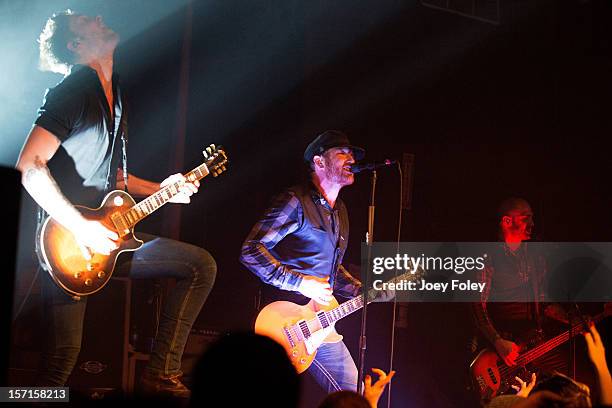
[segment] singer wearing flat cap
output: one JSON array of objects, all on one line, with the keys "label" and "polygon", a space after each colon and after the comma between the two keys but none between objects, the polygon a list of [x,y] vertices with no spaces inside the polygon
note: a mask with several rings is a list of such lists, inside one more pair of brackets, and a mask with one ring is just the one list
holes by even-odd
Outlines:
[{"label": "singer wearing flat cap", "polygon": [[[341,264],[348,243],[349,223],[346,206],[339,197],[340,190],[354,182],[354,176],[350,166],[364,157],[364,149],[352,145],[344,133],[334,130],[328,130],[316,137],[306,148],[303,157],[309,168],[310,177],[307,182],[290,188],[275,197],[269,207],[254,226],[242,246],[240,261],[264,282],[276,288],[275,300],[291,300],[301,304],[306,303],[316,311],[338,304],[333,295],[349,298],[359,295],[361,285]],[[356,390],[358,373],[355,363],[342,340],[332,343],[323,342],[318,349],[314,360],[307,370],[328,393],[340,390]]]}]

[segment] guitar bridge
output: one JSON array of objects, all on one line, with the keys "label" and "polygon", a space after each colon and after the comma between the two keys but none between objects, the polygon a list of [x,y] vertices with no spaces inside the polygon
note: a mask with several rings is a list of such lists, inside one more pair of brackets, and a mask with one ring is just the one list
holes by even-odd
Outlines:
[{"label": "guitar bridge", "polygon": [[287,327],[283,327],[283,331],[291,346],[291,347],[295,347],[295,342],[292,337],[290,332]]}]

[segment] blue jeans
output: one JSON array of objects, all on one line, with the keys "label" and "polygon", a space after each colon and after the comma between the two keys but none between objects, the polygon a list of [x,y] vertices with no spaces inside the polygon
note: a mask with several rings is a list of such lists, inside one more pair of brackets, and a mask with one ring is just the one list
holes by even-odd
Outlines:
[{"label": "blue jeans", "polygon": [[314,378],[321,387],[329,393],[342,390],[347,390],[356,391],[358,373],[357,368],[345,344],[342,341],[337,343],[327,343],[320,346],[313,362],[308,371]]},{"label": "blue jeans", "polygon": [[[210,254],[202,248],[173,240],[140,233],[138,237],[146,243],[134,253],[119,255],[115,273],[137,279],[152,278],[175,278],[177,282],[165,301],[153,350],[147,368],[153,375],[170,376],[180,373],[181,359],[190,330],[213,286],[216,274],[216,263]],[[42,272],[44,276],[43,281],[44,310],[46,326],[46,345],[43,355],[43,364],[38,383],[42,386],[64,386],[76,363],[80,351],[87,297],[75,300],[55,285],[46,272]]]}]

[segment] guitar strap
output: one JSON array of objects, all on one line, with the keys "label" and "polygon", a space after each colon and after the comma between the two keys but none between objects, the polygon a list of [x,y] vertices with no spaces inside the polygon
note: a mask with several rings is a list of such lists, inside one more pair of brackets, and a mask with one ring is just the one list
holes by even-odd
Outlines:
[{"label": "guitar strap", "polygon": [[111,175],[114,174],[113,169],[114,168],[113,159],[115,152],[116,140],[119,133],[121,134],[122,151],[121,155],[124,186],[124,190],[127,191],[127,172],[126,139],[127,125],[125,104],[123,102],[122,93],[117,83],[117,76],[113,73],[113,84],[114,104],[110,108],[114,113],[107,121],[107,125],[111,144],[110,163],[107,174],[105,186],[105,193],[109,192],[111,184],[116,180],[111,180]]},{"label": "guitar strap", "polygon": [[534,280],[534,284],[532,285],[534,289],[534,300],[533,304],[534,310],[534,316],[536,321],[538,333],[542,333],[542,320],[540,307],[539,296],[538,298],[539,292],[539,286],[537,280]]},{"label": "guitar strap", "polygon": [[331,209],[330,219],[332,231],[334,238],[335,245],[334,254],[332,274],[332,278],[333,282],[331,288],[332,286],[332,292],[337,281],[338,265],[340,249],[339,234],[339,225],[338,208],[336,207],[335,209]]},{"label": "guitar strap", "polygon": [[[128,183],[127,160],[127,149],[128,127],[128,108],[126,103],[121,100],[121,117],[118,131],[122,132],[121,133],[122,153],[122,167],[124,186],[124,191],[128,192]],[[122,94],[118,91],[120,97],[121,99]]]},{"label": "guitar strap", "polygon": [[542,316],[541,314],[540,301],[541,297],[540,288],[541,278],[544,276],[543,265],[538,256],[535,260],[535,267],[533,273],[531,273],[531,277],[533,294],[533,314],[536,322],[538,335],[543,332]]},{"label": "guitar strap", "polygon": [[[128,192],[128,183],[127,160],[127,119],[124,124],[123,131],[121,135],[122,147],[122,164],[124,184],[124,191]],[[123,122],[123,116],[122,119]]]}]

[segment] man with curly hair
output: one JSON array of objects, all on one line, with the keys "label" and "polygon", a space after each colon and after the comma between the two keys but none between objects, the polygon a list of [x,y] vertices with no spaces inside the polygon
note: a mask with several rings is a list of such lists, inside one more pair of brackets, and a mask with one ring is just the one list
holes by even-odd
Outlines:
[{"label": "man with curly hair", "polygon": [[[22,149],[17,165],[22,174],[23,185],[40,207],[40,219],[49,215],[71,232],[85,251],[108,254],[118,247],[119,236],[98,221],[87,219],[76,209],[75,205],[97,208],[108,192],[117,188],[128,189],[134,195],[149,196],[168,183],[185,182],[172,202],[187,203],[198,188],[198,183],[188,183],[181,174],[176,174],[159,183],[138,178],[127,173],[127,125],[126,102],[113,67],[113,55],[120,36],[105,25],[102,19],[65,11],[49,19],[40,37],[41,68],[66,75],[59,84],[47,92],[44,103]],[[195,246],[168,239],[138,234],[146,243],[134,253],[119,255],[115,273],[137,278],[170,277],[177,279],[177,283],[166,299],[151,357],[142,380],[144,390],[179,397],[189,397],[189,391],[179,378],[182,353],[190,330],[213,285],[216,273],[215,261],[208,252]],[[42,386],[64,386],[75,364],[80,350],[87,297],[70,297],[52,282],[48,273],[43,273],[43,288],[46,318],[45,347],[42,367],[38,384]]]}]

